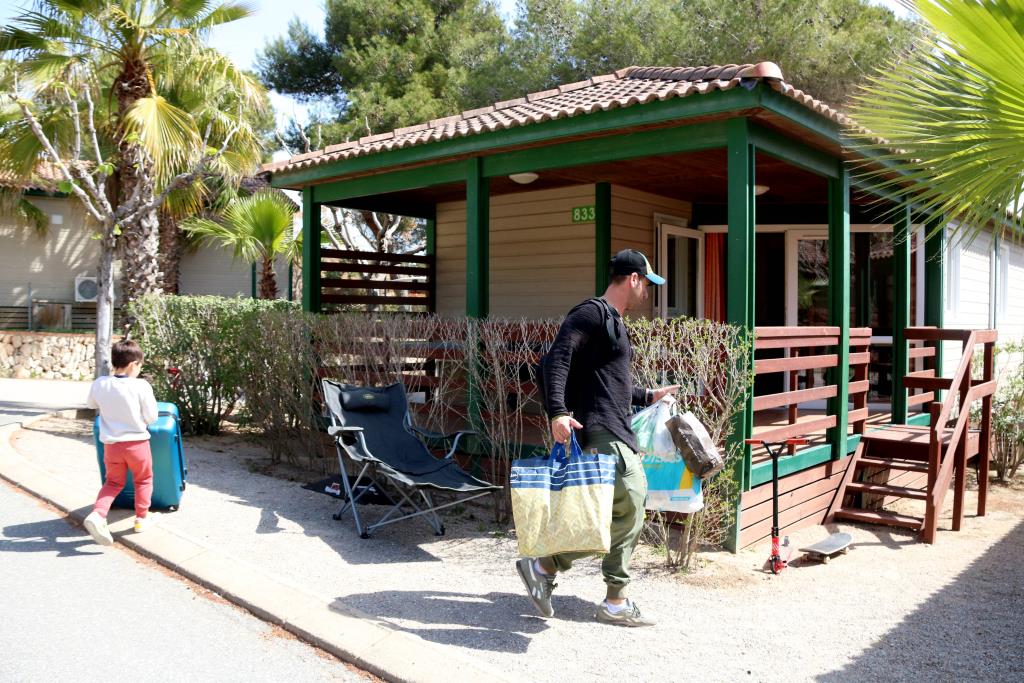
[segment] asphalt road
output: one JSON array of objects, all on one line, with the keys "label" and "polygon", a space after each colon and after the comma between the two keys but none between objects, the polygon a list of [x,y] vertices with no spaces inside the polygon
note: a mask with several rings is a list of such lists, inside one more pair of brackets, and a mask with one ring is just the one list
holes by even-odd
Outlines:
[{"label": "asphalt road", "polygon": [[127,550],[97,547],[85,531],[65,521],[60,514],[0,480],[0,654],[1,682],[50,680],[87,681],[260,681],[365,681],[359,671],[303,643]]}]

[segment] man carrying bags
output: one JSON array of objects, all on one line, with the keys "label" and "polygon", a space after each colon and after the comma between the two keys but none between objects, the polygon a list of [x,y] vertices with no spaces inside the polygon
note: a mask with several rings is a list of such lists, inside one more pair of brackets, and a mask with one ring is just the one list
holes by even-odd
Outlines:
[{"label": "man carrying bags", "polygon": [[[664,285],[665,279],[653,273],[647,258],[637,250],[624,250],[615,255],[610,264],[611,282],[602,297],[586,300],[569,311],[542,366],[545,408],[551,420],[551,430],[554,441],[568,445],[572,430],[582,430],[578,436],[582,448],[617,457],[611,520],[611,544],[602,561],[602,571],[607,588],[606,599],[596,608],[597,621],[624,626],[650,626],[655,622],[641,614],[639,607],[625,596],[624,591],[631,578],[627,569],[642,528],[647,485],[630,422],[631,405],[646,406],[677,390],[676,385],[653,389],[633,387],[630,368],[632,349],[622,316],[627,310],[641,308],[647,300],[649,284]],[[518,571],[536,608],[542,616],[553,617],[551,598],[556,573],[567,571],[574,561],[592,553],[560,553],[548,557],[524,558],[516,562]]]}]

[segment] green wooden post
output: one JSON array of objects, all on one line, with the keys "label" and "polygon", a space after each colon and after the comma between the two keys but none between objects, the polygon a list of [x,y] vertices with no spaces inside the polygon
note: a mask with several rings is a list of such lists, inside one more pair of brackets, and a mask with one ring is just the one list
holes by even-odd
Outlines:
[{"label": "green wooden post", "polygon": [[466,176],[466,194],[467,198],[466,217],[467,245],[466,278],[466,313],[468,317],[483,318],[488,316],[489,302],[489,181],[482,173],[482,157],[473,157],[467,161]]},{"label": "green wooden post", "polygon": [[[754,149],[749,140],[748,122],[742,118],[729,120],[727,139],[728,215],[727,258],[727,322],[745,328],[752,336],[754,329],[755,219],[755,205],[754,184],[755,158]],[[742,456],[735,470],[741,492],[750,488],[751,448],[742,442],[751,435],[753,426],[753,393],[751,389],[744,410],[734,418],[733,433],[730,439],[730,448],[741,447]],[[738,547],[740,524],[740,501],[737,496],[732,529],[727,544],[734,552]],[[751,345],[750,368],[752,373],[754,352]]]},{"label": "green wooden post", "polygon": [[606,182],[595,183],[595,291],[598,296],[602,295],[608,286],[610,277],[609,268],[611,257],[611,184]]},{"label": "green wooden post", "polygon": [[859,233],[852,236],[854,244],[855,258],[857,266],[857,306],[856,327],[869,327],[871,323],[871,260],[870,255],[871,233]]},{"label": "green wooden post", "polygon": [[849,381],[850,299],[850,198],[849,171],[841,166],[839,177],[828,180],[829,202],[829,261],[830,325],[839,327],[839,342],[836,350],[837,366],[832,372],[832,379],[837,388],[836,396],[829,399],[828,414],[836,416],[836,426],[829,430],[828,439],[832,446],[832,460],[847,457]]},{"label": "green wooden post", "polygon": [[[944,301],[945,285],[944,266],[946,247],[946,234],[944,216],[930,216],[926,224],[925,230],[926,240],[924,245],[925,251],[925,287],[924,322],[926,326],[944,327]],[[936,355],[934,359],[937,377],[943,375],[943,343],[939,341],[936,345]],[[936,399],[940,400],[941,392],[936,392]]]},{"label": "green wooden post", "polygon": [[321,312],[321,256],[320,249],[321,239],[320,206],[313,201],[313,187],[305,187],[302,191],[303,221],[303,241],[302,250],[303,268],[302,307],[304,311],[313,312]]},{"label": "green wooden post", "polygon": [[[436,256],[436,218],[429,218],[425,220],[425,247],[426,255],[431,256]],[[430,291],[428,292],[429,302],[428,309],[430,313],[437,313],[437,268],[436,259],[433,265],[433,271],[430,277]]]},{"label": "green wooden post", "polygon": [[251,298],[257,298],[257,267],[255,262],[251,264]]},{"label": "green wooden post", "polygon": [[907,403],[907,394],[903,381],[909,369],[909,355],[905,329],[910,325],[910,299],[911,293],[910,278],[911,256],[911,212],[909,206],[904,206],[899,209],[893,223],[893,297],[892,388],[891,408],[893,424],[905,424],[908,416]]}]

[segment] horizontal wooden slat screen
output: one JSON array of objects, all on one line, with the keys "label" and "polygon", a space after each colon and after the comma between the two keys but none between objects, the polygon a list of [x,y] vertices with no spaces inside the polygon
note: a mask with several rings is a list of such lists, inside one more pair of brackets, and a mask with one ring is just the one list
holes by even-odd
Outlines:
[{"label": "horizontal wooden slat screen", "polygon": [[[758,327],[755,331],[755,375],[762,377],[782,372],[788,379],[790,389],[781,392],[754,396],[754,412],[787,409],[786,424],[780,426],[775,419],[773,426],[759,429],[756,436],[770,441],[806,437],[834,426],[837,422],[834,415],[800,420],[799,404],[830,399],[837,395],[836,384],[813,386],[816,371],[836,368],[839,357],[837,351],[840,329],[832,326],[808,327]],[[871,328],[854,328],[850,330],[849,352],[849,369],[853,373],[849,388],[849,395],[854,407],[849,420],[855,433],[863,433],[867,415],[867,396],[869,388],[867,369],[870,357]],[[770,351],[773,357],[764,357],[763,351]],[[798,387],[802,375],[806,386]]]},{"label": "horizontal wooden slat screen", "polygon": [[426,313],[436,311],[436,261],[433,255],[382,253],[332,249],[321,249],[321,271],[329,276],[321,278],[321,303],[327,305],[324,312],[369,310]]}]

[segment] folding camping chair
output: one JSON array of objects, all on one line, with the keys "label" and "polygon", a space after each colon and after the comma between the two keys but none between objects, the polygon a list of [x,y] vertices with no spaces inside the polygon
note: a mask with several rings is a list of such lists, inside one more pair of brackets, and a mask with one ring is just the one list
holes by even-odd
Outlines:
[{"label": "folding camping chair", "polygon": [[[324,378],[322,384],[331,424],[327,433],[334,437],[347,501],[333,517],[338,521],[351,508],[357,532],[361,538],[368,538],[376,528],[414,517],[424,517],[439,537],[445,530],[437,514],[438,510],[484,496],[501,488],[471,476],[452,459],[459,441],[467,432],[442,435],[430,433],[415,427],[409,414],[406,393],[403,385],[398,383],[385,387],[363,387],[341,384]],[[391,508],[380,520],[364,527],[356,504],[372,486],[390,500]],[[431,438],[452,440],[451,449],[443,459],[435,458],[415,433]],[[434,505],[432,490],[473,494],[442,505]],[[348,480],[345,456],[359,469],[354,482]],[[385,481],[392,486],[382,486]]]}]

